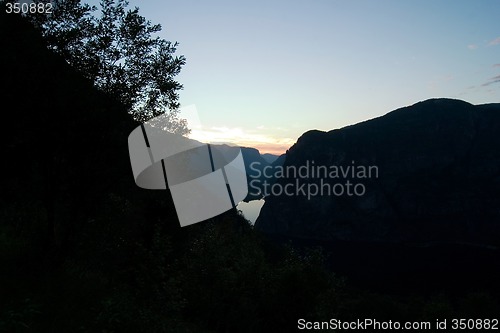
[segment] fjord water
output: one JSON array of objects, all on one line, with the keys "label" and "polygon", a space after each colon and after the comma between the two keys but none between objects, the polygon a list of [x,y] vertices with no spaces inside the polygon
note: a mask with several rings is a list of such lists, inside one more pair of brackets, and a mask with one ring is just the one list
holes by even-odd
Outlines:
[{"label": "fjord water", "polygon": [[254,224],[259,215],[261,209],[265,201],[265,200],[261,199],[259,200],[254,200],[247,202],[241,202],[237,205],[237,209],[241,211],[246,219],[250,221],[252,225]]}]

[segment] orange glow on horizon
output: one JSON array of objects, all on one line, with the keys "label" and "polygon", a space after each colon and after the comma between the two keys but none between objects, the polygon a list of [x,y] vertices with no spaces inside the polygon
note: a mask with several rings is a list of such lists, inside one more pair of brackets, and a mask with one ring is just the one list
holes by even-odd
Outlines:
[{"label": "orange glow on horizon", "polygon": [[248,145],[248,147],[251,147],[259,150],[260,154],[265,154],[267,153],[279,156],[286,153],[287,149],[291,148],[290,147],[289,145],[280,144],[264,143],[256,143],[253,145]]},{"label": "orange glow on horizon", "polygon": [[221,144],[227,144],[258,149],[261,154],[270,153],[278,156],[283,154],[293,145],[295,140],[288,138],[277,138],[269,135],[258,133],[249,133],[240,128],[222,128],[198,129],[194,129],[189,136],[190,138],[201,142]]}]

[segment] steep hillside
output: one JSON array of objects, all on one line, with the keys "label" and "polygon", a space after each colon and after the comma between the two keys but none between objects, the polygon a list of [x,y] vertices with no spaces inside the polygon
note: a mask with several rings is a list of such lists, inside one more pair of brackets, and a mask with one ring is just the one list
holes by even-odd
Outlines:
[{"label": "steep hillside", "polygon": [[[267,233],[289,237],[324,240],[382,241],[397,242],[447,242],[497,245],[500,238],[500,124],[500,104],[479,105],[475,106],[462,101],[445,99],[433,99],[393,111],[381,117],[351,126],[328,132],[312,131],[305,133],[289,151],[286,158],[285,167],[298,168],[308,164],[311,171],[313,167],[324,166],[331,172],[332,168],[353,167],[356,173],[335,178],[330,175],[318,177],[304,177],[289,175],[278,180],[281,187],[305,184],[306,190],[310,184],[312,192],[323,184],[325,189],[340,183],[335,192],[308,196],[301,193],[290,195],[276,195],[268,197],[255,227]],[[351,182],[351,192],[355,189],[353,185],[359,184],[357,193],[347,194],[346,180]],[[371,175],[356,174],[360,169],[373,167]]]}]

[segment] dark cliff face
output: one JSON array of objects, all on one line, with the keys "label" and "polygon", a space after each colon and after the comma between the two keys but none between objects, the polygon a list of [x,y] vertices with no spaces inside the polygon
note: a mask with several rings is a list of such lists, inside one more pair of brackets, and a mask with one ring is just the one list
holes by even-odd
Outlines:
[{"label": "dark cliff face", "polygon": [[[332,177],[300,178],[300,184],[322,186],[342,184],[349,180],[353,186],[359,183],[358,194],[349,195],[345,192],[339,196],[340,190],[307,197],[301,194],[289,196],[285,195],[269,196],[256,223],[257,228],[267,233],[289,237],[329,240],[416,242],[451,242],[499,245],[500,223],[500,104],[474,105],[461,101],[446,99],[433,99],[393,111],[381,117],[351,126],[329,132],[313,131],[305,133],[287,153],[285,167],[298,167],[306,164],[331,168],[349,167],[374,167],[371,177],[355,174],[337,178]],[[279,186],[297,186],[297,177],[291,175],[278,179]]]},{"label": "dark cliff face", "polygon": [[247,183],[249,192],[244,200],[246,202],[261,199],[262,195],[260,195],[260,189],[252,187],[252,181],[255,179],[260,179],[263,172],[265,168],[268,168],[272,165],[265,159],[263,157],[257,149],[249,147],[245,147],[231,146],[223,144],[221,145],[216,145],[218,149],[229,151],[235,151],[240,150],[242,155],[246,171],[247,177]]},{"label": "dark cliff face", "polygon": [[[16,15],[3,14],[0,18],[0,38],[3,47],[0,59],[4,65],[2,72],[3,89],[0,95],[3,103],[6,107],[5,112],[7,128],[4,132],[3,147],[11,163],[7,163],[8,175],[3,196],[11,199],[16,195],[27,196],[40,190],[38,194],[46,199],[49,195],[43,191],[56,191],[52,187],[67,181],[72,185],[65,184],[65,188],[74,188],[75,192],[87,191],[97,193],[93,188],[100,188],[121,182],[117,180],[124,176],[130,178],[129,159],[126,145],[123,145],[129,133],[137,124],[133,121],[121,105],[93,87],[91,83],[69,66],[63,59],[48,51],[43,40],[27,21]],[[48,183],[41,186],[42,181]],[[132,179],[129,185],[134,185]]]},{"label": "dark cliff face", "polygon": [[[272,163],[269,162],[270,156],[264,156],[269,154],[261,155],[257,148],[241,147],[241,151],[243,157],[247,175],[248,190],[248,194],[244,201],[246,202],[261,199],[263,190],[262,186],[261,186],[266,179],[265,174],[272,174],[273,172],[268,170],[273,170],[278,166],[282,166],[284,159],[284,154],[277,158],[274,158]],[[270,183],[275,179],[269,179]]]}]

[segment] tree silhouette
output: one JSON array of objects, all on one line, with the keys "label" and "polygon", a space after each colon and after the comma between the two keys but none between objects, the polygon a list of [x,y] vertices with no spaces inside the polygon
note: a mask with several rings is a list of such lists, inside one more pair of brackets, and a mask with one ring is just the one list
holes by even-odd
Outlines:
[{"label": "tree silhouette", "polygon": [[[68,63],[78,70],[96,86],[125,105],[137,121],[144,121],[167,112],[171,124],[169,131],[183,135],[189,133],[186,121],[178,118],[179,98],[178,91],[184,87],[174,79],[185,63],[185,57],[175,55],[178,42],[171,42],[154,35],[161,30],[161,25],[152,23],[139,14],[139,8],[127,9],[129,2],[124,0],[101,0],[99,11],[97,7],[85,4],[78,0],[52,0],[53,13],[49,15],[41,13],[28,14],[29,18],[42,33],[50,49],[64,57]],[[37,0],[38,3],[46,3],[48,0]]]}]

